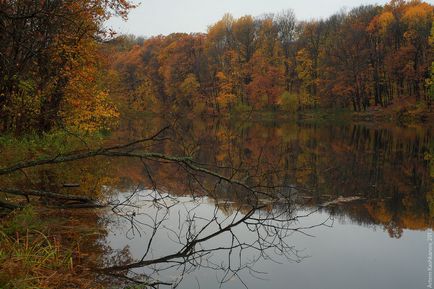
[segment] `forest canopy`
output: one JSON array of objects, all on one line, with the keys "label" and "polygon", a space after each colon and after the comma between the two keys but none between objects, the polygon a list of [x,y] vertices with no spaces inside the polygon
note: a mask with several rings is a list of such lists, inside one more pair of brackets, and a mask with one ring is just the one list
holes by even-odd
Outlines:
[{"label": "forest canopy", "polygon": [[385,107],[401,99],[409,99],[429,109],[433,99],[432,79],[431,72],[433,68],[433,6],[423,1],[393,1],[384,6],[368,5],[359,7],[347,12],[340,12],[326,19],[306,21],[298,21],[291,10],[276,14],[268,14],[260,17],[244,16],[237,19],[228,14],[208,28],[207,33],[176,33],[166,36],[151,37],[143,41],[130,36],[121,36],[111,43],[116,56],[113,67],[119,72],[125,90],[123,95],[133,107],[156,111],[163,109],[221,113],[246,108],[257,110],[265,109],[291,111],[320,107],[335,108],[349,108],[355,111],[362,111],[371,106]]},{"label": "forest canopy", "polygon": [[179,33],[148,38],[124,35],[118,36],[112,31],[104,28],[104,21],[115,15],[125,18],[134,5],[124,0],[37,1],[33,0],[0,1],[0,72],[0,131],[22,134],[30,131],[45,132],[61,127],[74,128],[83,131],[94,131],[110,126],[118,119],[121,108],[128,107],[148,112],[186,112],[215,115],[248,111],[279,111],[289,114],[315,108],[348,109],[358,112],[374,107],[380,110],[397,102],[412,103],[429,111],[434,97],[433,54],[434,45],[433,6],[418,0],[408,1],[394,0],[383,6],[371,5],[358,7],[347,12],[340,12],[325,19],[305,21],[298,21],[291,10],[254,17],[247,15],[237,19],[227,14],[219,21],[209,26],[207,33]]},{"label": "forest canopy", "polygon": [[101,80],[104,73],[100,55],[98,51],[100,42],[111,35],[111,31],[104,29],[103,23],[114,14],[126,18],[128,11],[135,6],[124,0],[58,0],[54,1],[26,0],[0,1],[0,110],[1,130],[18,132],[31,130],[48,131],[57,125],[69,125],[91,130],[105,124],[118,114],[115,107],[109,99],[108,94]]}]

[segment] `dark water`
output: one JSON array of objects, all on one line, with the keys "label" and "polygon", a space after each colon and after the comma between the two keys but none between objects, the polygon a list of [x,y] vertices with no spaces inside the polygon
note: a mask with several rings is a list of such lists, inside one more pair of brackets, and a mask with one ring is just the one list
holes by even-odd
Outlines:
[{"label": "dark water", "polygon": [[[361,288],[427,288],[429,281],[430,232],[433,227],[434,195],[432,184],[434,173],[434,132],[431,126],[400,127],[353,124],[323,124],[214,120],[180,120],[167,122],[159,119],[138,119],[122,122],[120,128],[110,136],[110,143],[124,143],[147,135],[169,124],[171,128],[163,133],[158,141],[148,142],[140,150],[160,152],[172,156],[190,156],[194,166],[144,159],[118,158],[97,158],[64,165],[40,168],[28,173],[38,188],[53,190],[64,182],[81,183],[81,190],[102,196],[108,195],[117,206],[100,214],[98,224],[107,233],[97,242],[107,253],[101,256],[101,267],[128,266],[129,272],[116,267],[112,272],[136,279],[175,284],[180,288]],[[9,186],[20,186],[24,179],[18,176],[9,180]],[[240,183],[230,183],[227,178]],[[161,288],[172,286],[161,284]]]}]

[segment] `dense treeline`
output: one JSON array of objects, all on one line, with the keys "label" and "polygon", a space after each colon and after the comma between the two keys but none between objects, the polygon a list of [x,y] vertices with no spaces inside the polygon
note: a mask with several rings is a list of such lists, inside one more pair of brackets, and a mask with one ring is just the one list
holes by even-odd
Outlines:
[{"label": "dense treeline", "polygon": [[434,42],[433,17],[433,6],[417,0],[409,1],[393,0],[385,6],[362,6],[347,12],[341,12],[323,20],[299,22],[291,11],[258,17],[244,16],[236,20],[228,14],[209,28],[207,34],[174,34],[149,38],[142,43],[131,37],[124,36],[116,39],[110,49],[117,54],[114,66],[119,73],[124,90],[122,95],[127,97],[131,105],[148,110],[168,109],[218,113],[246,108],[259,109],[280,109],[291,111],[314,107],[351,108],[355,111],[365,110],[370,106],[386,107],[398,100],[404,99],[430,107],[433,96],[431,73]]},{"label": "dense treeline", "polygon": [[133,7],[127,0],[59,0],[53,1],[31,0],[7,0],[0,3],[0,130],[20,132],[32,130],[47,131],[58,125],[72,125],[91,129],[103,124],[116,115],[116,111],[108,99],[108,95],[100,81],[103,74],[97,44],[111,33],[103,28],[103,22],[113,15],[125,17],[129,9]]},{"label": "dense treeline", "polygon": [[366,110],[370,106],[386,107],[403,99],[430,108],[434,93],[433,62],[434,33],[433,24],[433,6],[421,1],[392,1],[384,6],[362,6],[346,13],[342,12],[325,19],[299,22],[291,11],[257,17],[246,16],[235,19],[228,14],[209,28],[206,34],[174,34],[146,39],[121,36],[100,48],[111,32],[104,29],[103,22],[113,15],[125,16],[132,5],[125,0],[63,0],[55,1],[19,0],[17,1],[0,1],[0,131],[26,132],[30,130],[47,131],[57,126],[73,126],[80,129],[93,130],[106,125],[118,116],[116,107],[127,101],[130,105],[148,111],[185,111],[215,113],[235,112],[246,109],[295,111],[312,107],[351,108],[356,111]]}]

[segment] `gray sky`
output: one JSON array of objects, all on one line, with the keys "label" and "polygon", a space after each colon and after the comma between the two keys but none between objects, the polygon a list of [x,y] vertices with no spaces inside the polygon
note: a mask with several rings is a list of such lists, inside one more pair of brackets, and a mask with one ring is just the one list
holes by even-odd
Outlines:
[{"label": "gray sky", "polygon": [[[364,4],[385,4],[389,0],[272,0],[141,0],[141,5],[130,13],[128,22],[124,22],[119,19],[113,19],[109,21],[108,25],[121,33],[130,34],[134,34],[138,36],[152,36],[161,34],[166,35],[175,32],[206,32],[208,26],[216,22],[226,13],[230,13],[235,17],[246,15],[258,16],[265,13],[275,13],[287,9],[293,9],[298,19],[304,20],[327,17],[343,8],[349,9]],[[140,1],[133,1],[137,3]]]}]

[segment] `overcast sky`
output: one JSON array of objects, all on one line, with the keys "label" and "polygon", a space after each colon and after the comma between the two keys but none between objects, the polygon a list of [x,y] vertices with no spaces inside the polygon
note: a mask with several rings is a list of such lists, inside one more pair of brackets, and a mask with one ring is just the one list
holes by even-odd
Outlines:
[{"label": "overcast sky", "polygon": [[[239,17],[245,15],[259,16],[265,13],[274,13],[289,9],[293,9],[298,19],[303,20],[322,18],[329,16],[343,8],[349,9],[364,4],[385,4],[389,0],[141,0],[140,6],[132,11],[127,22],[117,19],[113,19],[109,21],[108,25],[121,33],[130,34],[134,34],[138,36],[152,36],[161,34],[166,35],[175,32],[206,32],[208,26],[216,22],[226,13],[230,13],[235,17]],[[137,3],[140,1],[133,1]]]}]

